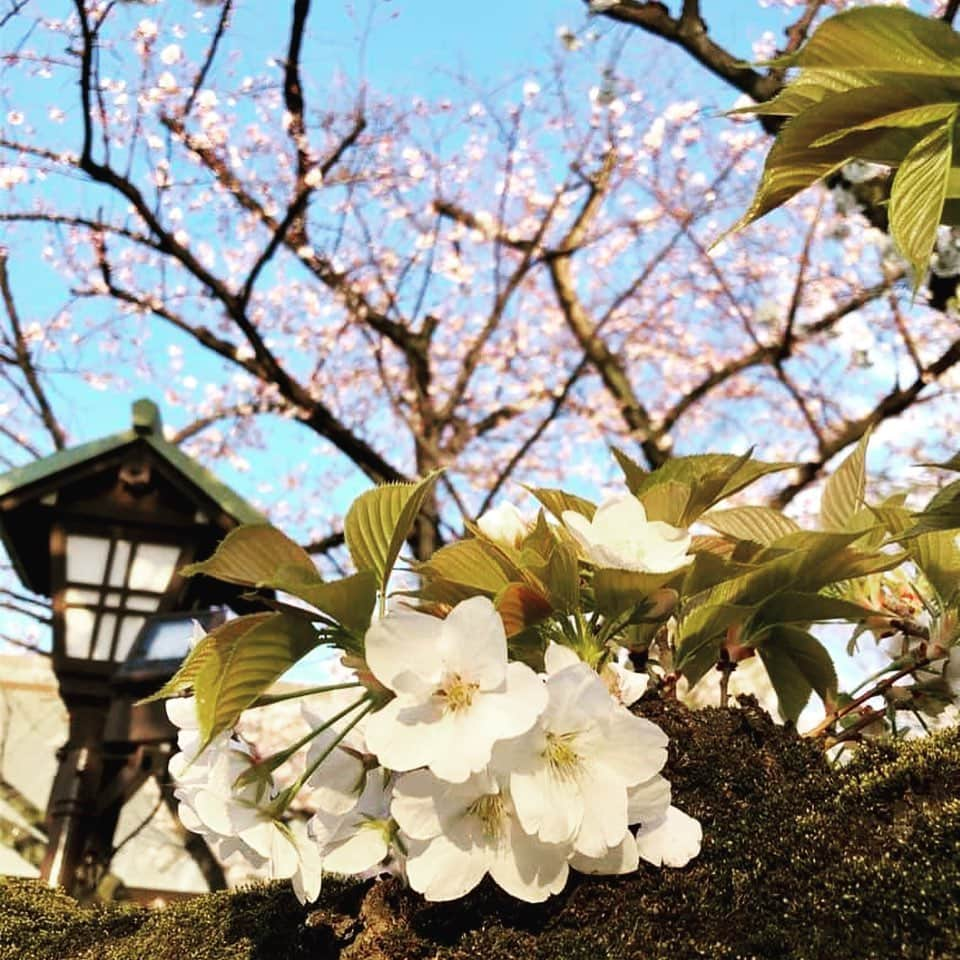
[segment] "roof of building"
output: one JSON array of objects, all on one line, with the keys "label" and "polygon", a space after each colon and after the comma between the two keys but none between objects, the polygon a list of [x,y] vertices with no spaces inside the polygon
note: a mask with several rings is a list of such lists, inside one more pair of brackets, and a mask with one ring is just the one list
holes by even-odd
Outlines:
[{"label": "roof of building", "polygon": [[140,441],[146,443],[150,449],[182,475],[225,512],[241,523],[266,523],[266,518],[260,512],[203,466],[185,454],[174,444],[164,438],[159,410],[152,401],[142,398],[133,403],[132,428],[58,452],[0,475],[0,498],[24,491],[31,487],[41,487],[46,480]]}]

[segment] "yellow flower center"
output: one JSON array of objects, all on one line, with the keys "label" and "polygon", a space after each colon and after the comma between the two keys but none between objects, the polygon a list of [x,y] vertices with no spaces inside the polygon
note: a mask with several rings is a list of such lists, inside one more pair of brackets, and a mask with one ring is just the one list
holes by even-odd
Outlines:
[{"label": "yellow flower center", "polygon": [[467,815],[472,816],[479,820],[484,835],[487,839],[494,840],[500,837],[503,831],[504,817],[504,804],[502,796],[498,794],[489,794],[481,797],[474,801],[467,809]]},{"label": "yellow flower center", "polygon": [[573,744],[576,735],[573,733],[559,734],[552,732],[546,732],[546,748],[544,755],[553,772],[558,776],[565,778],[572,778],[580,768],[581,758]]},{"label": "yellow flower center", "polygon": [[455,712],[469,708],[472,704],[475,693],[480,688],[478,683],[465,681],[458,673],[448,677],[439,694],[445,699],[446,711]]}]

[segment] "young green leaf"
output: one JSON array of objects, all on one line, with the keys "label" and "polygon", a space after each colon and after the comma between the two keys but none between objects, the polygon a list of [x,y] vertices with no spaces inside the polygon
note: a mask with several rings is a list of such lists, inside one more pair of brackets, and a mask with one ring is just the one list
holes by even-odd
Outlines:
[{"label": "young green leaf", "polygon": [[925,280],[936,239],[937,230],[947,192],[947,182],[953,160],[953,135],[957,108],[948,120],[921,139],[904,159],[893,180],[890,202],[890,231],[900,251],[912,266],[915,290]]},{"label": "young green leaf", "polygon": [[289,594],[307,602],[355,634],[363,634],[369,626],[376,602],[378,583],[372,571],[363,571],[339,580],[324,582],[317,573],[311,574],[298,567],[280,568],[274,577],[262,584]]},{"label": "young green leaf", "polygon": [[811,68],[821,71],[851,71],[872,70],[912,77],[960,77],[960,36],[945,22],[898,7],[868,6],[843,12],[824,21],[798,52],[769,63],[777,66]]},{"label": "young green leaf", "polygon": [[180,571],[183,576],[202,574],[228,582],[244,586],[257,586],[272,578],[280,568],[294,568],[316,573],[316,569],[309,555],[297,544],[272,525],[242,525],[230,532],[218,546],[213,556],[204,561],[188,565]]},{"label": "young green leaf", "polygon": [[721,533],[732,538],[751,541],[765,545],[770,545],[783,537],[800,530],[799,525],[780,511],[770,507],[760,506],[745,506],[721,511],[711,511],[701,517],[702,522]]},{"label": "young green leaf", "polygon": [[523,580],[522,573],[488,542],[476,537],[452,543],[443,547],[434,553],[430,560],[415,565],[415,570],[430,583],[436,581],[453,583],[469,587],[473,592],[496,596],[511,582]]},{"label": "young green leaf", "polygon": [[236,641],[237,637],[270,619],[275,614],[269,613],[258,613],[228,620],[200,639],[186,657],[174,676],[155,693],[139,702],[146,703],[173,696],[193,690],[197,677],[207,662],[219,655],[218,652],[228,648]]},{"label": "young green leaf", "polygon": [[628,490],[635,495],[642,486],[649,472],[636,461],[617,447],[612,447],[611,451],[623,473]]},{"label": "young green leaf", "polygon": [[552,514],[558,519],[562,519],[562,513],[568,510],[579,513],[591,521],[596,511],[596,506],[591,502],[585,499],[558,489],[540,488],[532,488],[525,488]]},{"label": "young green leaf", "polygon": [[822,700],[826,701],[837,693],[837,677],[831,657],[822,644],[806,631],[790,627],[783,627],[768,637],[757,649],[778,698],[781,711],[787,720],[796,722],[809,698],[811,690],[815,691]]},{"label": "young green leaf", "polygon": [[234,726],[242,711],[248,707],[289,668],[317,645],[317,633],[309,623],[300,617],[285,613],[276,613],[232,635],[229,641],[212,645],[194,679],[198,718],[203,742],[208,743],[218,734]]},{"label": "young green leaf", "polygon": [[346,516],[344,526],[345,539],[353,561],[359,571],[372,571],[377,578],[381,591],[385,592],[389,578],[400,551],[426,498],[440,475],[436,472],[415,483],[395,483],[381,485],[360,495],[351,506]]},{"label": "young green leaf", "polygon": [[649,573],[604,568],[596,570],[593,579],[594,607],[607,618],[614,619],[638,607],[641,617],[646,610],[653,610],[663,601],[663,596],[660,592],[664,585],[678,578],[679,572],[675,571],[668,573]]},{"label": "young green leaf", "polygon": [[869,439],[869,431],[862,437],[852,452],[828,479],[825,485],[821,500],[821,523],[826,530],[844,531],[851,519],[863,505],[865,497],[866,471],[866,456]]}]

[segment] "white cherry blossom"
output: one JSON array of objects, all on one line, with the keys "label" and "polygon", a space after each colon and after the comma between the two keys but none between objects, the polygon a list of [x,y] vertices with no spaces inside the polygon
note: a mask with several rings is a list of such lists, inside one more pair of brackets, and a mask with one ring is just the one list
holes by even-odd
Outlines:
[{"label": "white cherry blossom", "polygon": [[526,902],[540,902],[563,889],[568,875],[569,844],[547,844],[523,830],[510,797],[498,780],[487,773],[475,775],[462,783],[453,784],[442,781],[426,771],[416,771],[400,777],[391,809],[409,850],[406,871],[411,886],[429,900],[442,901],[455,899],[469,892],[488,874],[506,892]]},{"label": "white cherry blossom", "polygon": [[480,516],[477,521],[477,525],[483,534],[492,540],[513,548],[517,548],[530,531],[530,524],[512,503],[505,501],[504,502]]},{"label": "white cherry blossom", "polygon": [[506,774],[522,827],[548,843],[572,843],[577,852],[591,858],[603,857],[622,842],[628,826],[628,789],[653,778],[665,765],[667,737],[654,723],[634,715],[614,701],[603,681],[585,664],[577,663],[547,677],[548,704],[536,726],[526,735],[498,745],[494,755],[494,767]]},{"label": "white cherry blossom", "polygon": [[487,766],[495,742],[518,736],[531,728],[546,705],[547,694],[542,682],[530,668],[519,662],[507,662],[507,644],[502,620],[489,598],[475,597],[458,604],[445,620],[412,611],[392,613],[372,625],[365,639],[365,656],[373,675],[397,697],[367,720],[366,744],[387,769],[406,771],[425,766],[442,779],[460,783]]},{"label": "white cherry blossom", "polygon": [[691,541],[689,532],[661,521],[648,521],[644,507],[636,497],[626,494],[607,499],[597,509],[591,521],[576,511],[563,511],[562,516],[563,523],[579,544],[586,558],[598,567],[628,570],[639,572],[665,573],[678,569],[693,560],[687,554]]},{"label": "white cherry blossom", "polygon": [[390,856],[394,827],[390,817],[390,804],[392,797],[391,776],[380,767],[366,774],[363,792],[349,811],[338,816],[319,809],[309,823],[309,833],[318,845],[320,856],[325,870],[343,874],[363,874],[373,870]]}]

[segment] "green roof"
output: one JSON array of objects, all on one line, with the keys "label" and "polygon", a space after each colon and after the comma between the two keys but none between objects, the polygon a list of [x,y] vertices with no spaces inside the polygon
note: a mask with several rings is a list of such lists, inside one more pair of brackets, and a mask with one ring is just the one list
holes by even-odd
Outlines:
[{"label": "green roof", "polygon": [[42,482],[55,475],[67,471],[141,440],[225,512],[241,523],[264,523],[269,521],[260,512],[203,466],[185,454],[175,445],[164,439],[159,411],[152,401],[140,398],[133,405],[133,425],[130,429],[56,453],[0,475],[0,498]]}]

